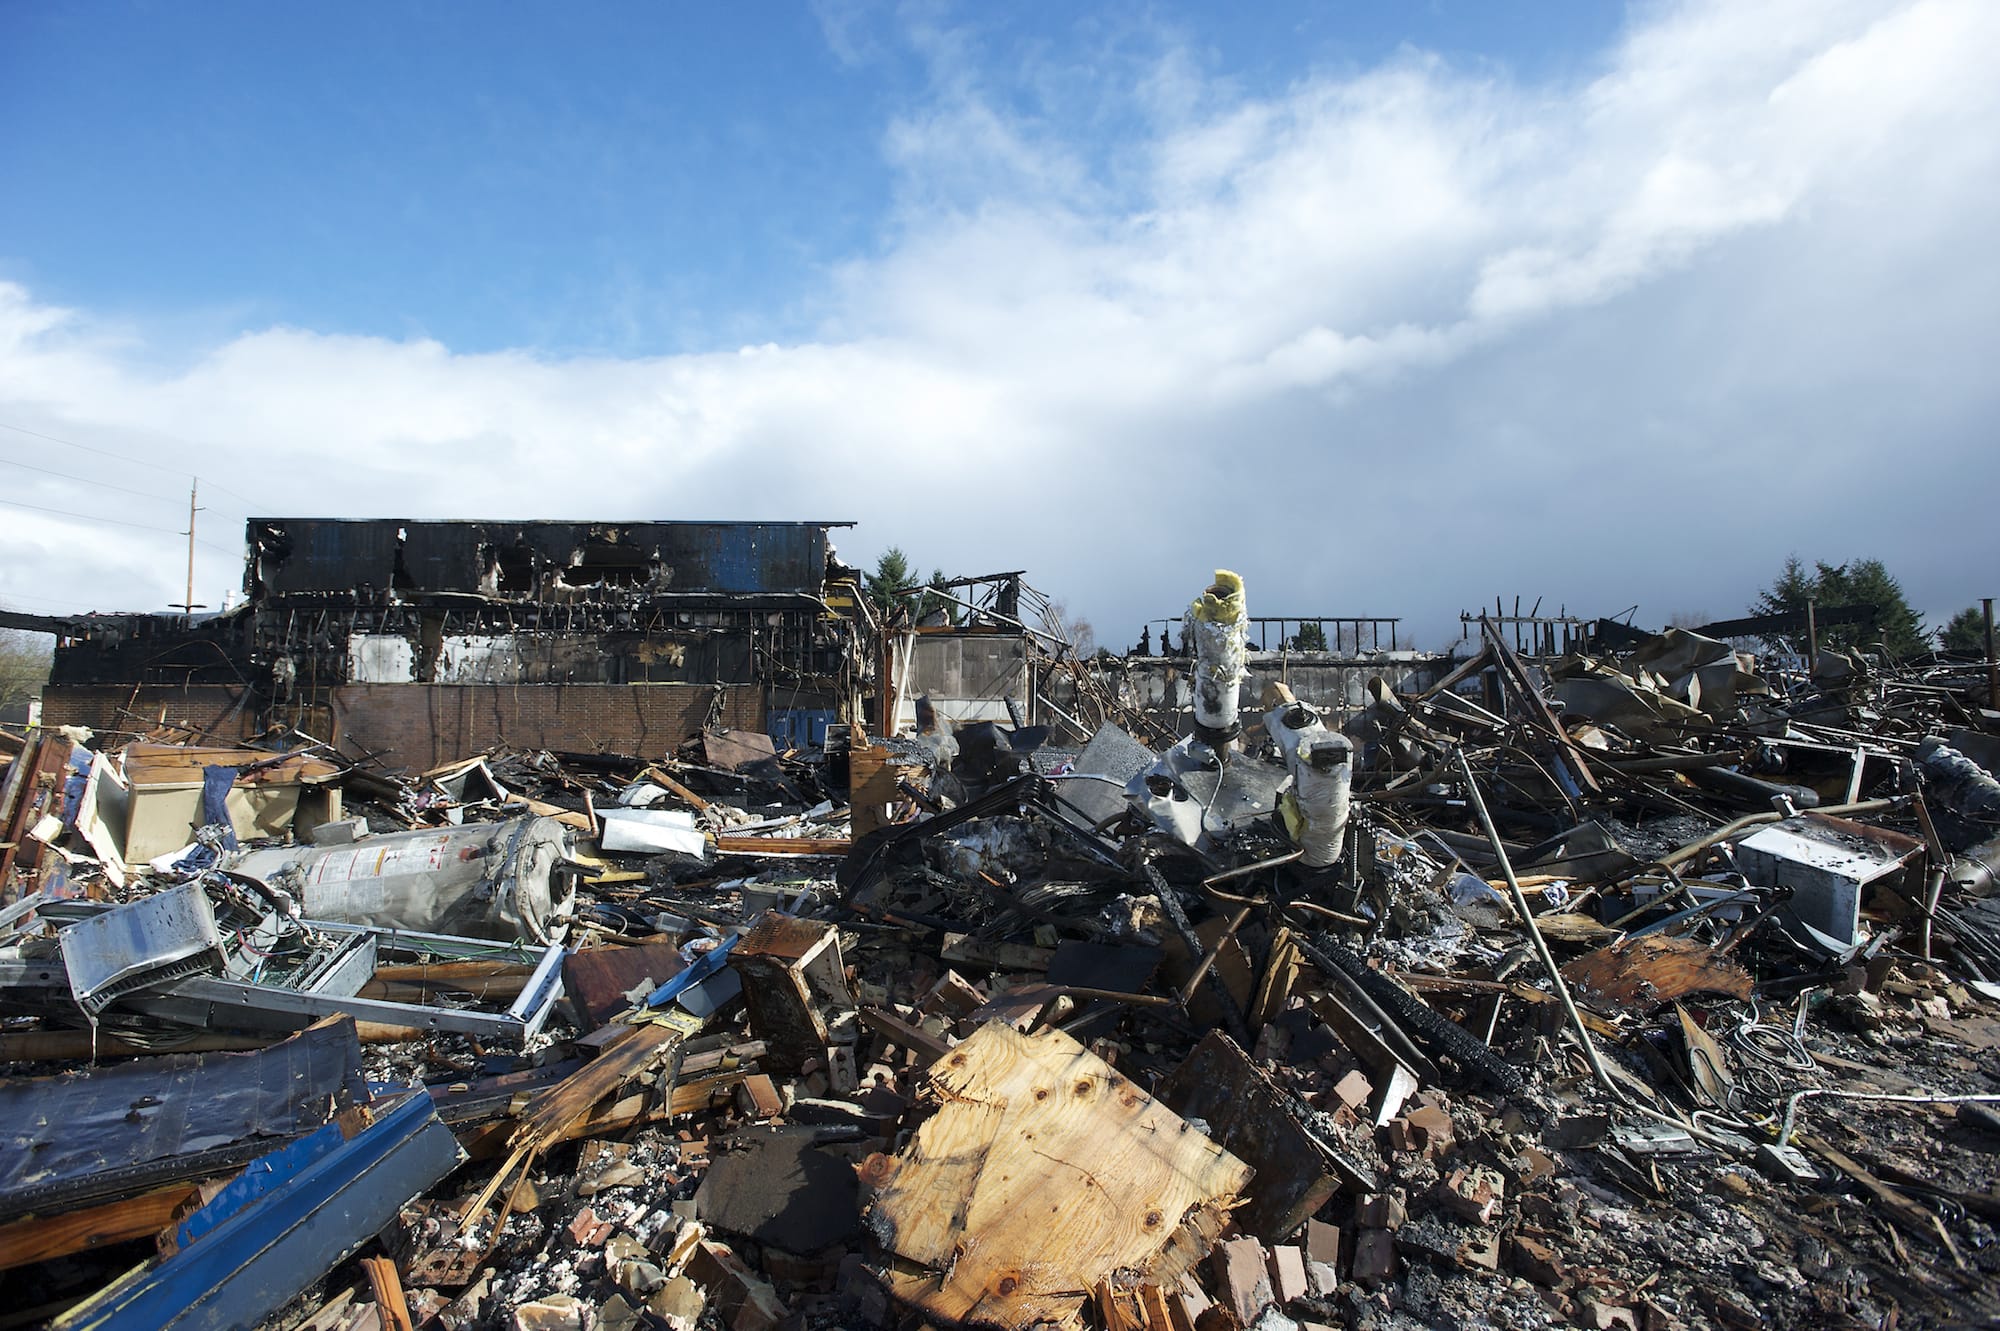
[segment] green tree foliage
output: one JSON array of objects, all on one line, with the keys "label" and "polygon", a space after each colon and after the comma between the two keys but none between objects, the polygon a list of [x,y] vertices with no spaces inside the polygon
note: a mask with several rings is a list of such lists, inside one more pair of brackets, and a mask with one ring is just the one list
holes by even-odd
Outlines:
[{"label": "green tree foliage", "polygon": [[1924,654],[1931,649],[1921,618],[1909,604],[1901,588],[1879,559],[1858,559],[1837,566],[1818,561],[1810,572],[1796,556],[1789,556],[1778,578],[1751,607],[1752,614],[1769,614],[1804,610],[1809,602],[1824,609],[1852,605],[1872,605],[1877,611],[1873,627],[1864,624],[1825,626],[1819,630],[1820,645],[1837,649],[1880,646],[1892,657],[1903,658]]},{"label": "green tree foliage", "polygon": [[1292,651],[1323,653],[1329,650],[1328,642],[1323,625],[1314,622],[1302,624],[1298,632],[1290,639],[1289,646]]},{"label": "green tree foliage", "polygon": [[[919,597],[913,614],[920,623],[935,614],[941,614],[946,622],[953,625],[960,624],[963,611],[956,602],[939,593],[927,592]],[[928,585],[943,584],[947,579],[941,568],[934,568],[930,576]]]},{"label": "green tree foliage", "polygon": [[0,632],[0,708],[10,708],[38,697],[50,676],[54,639],[44,635],[9,630]]},{"label": "green tree foliage", "polygon": [[912,598],[897,595],[920,586],[943,583],[948,580],[941,569],[934,569],[927,582],[920,582],[913,572],[908,556],[898,547],[892,546],[879,557],[875,571],[865,575],[866,593],[879,615],[886,618],[900,605],[908,610],[913,622],[920,622],[927,616],[940,612],[947,623],[961,623],[962,610],[957,604],[940,594],[928,593]]},{"label": "green tree foliage", "polygon": [[1985,645],[1984,616],[1981,607],[1971,606],[1956,613],[1938,633],[1943,650],[1953,652],[1983,652]]},{"label": "green tree foliage", "polygon": [[898,547],[892,546],[879,557],[874,572],[865,575],[866,593],[880,615],[886,616],[894,606],[896,600],[895,593],[911,585],[911,574],[907,555]]}]

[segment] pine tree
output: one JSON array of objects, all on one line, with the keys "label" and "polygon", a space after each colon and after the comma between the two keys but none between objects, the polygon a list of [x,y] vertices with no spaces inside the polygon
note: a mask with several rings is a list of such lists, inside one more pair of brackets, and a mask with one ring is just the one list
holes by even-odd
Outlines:
[{"label": "pine tree", "polygon": [[1315,622],[1302,623],[1299,630],[1292,638],[1289,645],[1292,651],[1323,653],[1329,650],[1327,638],[1322,624]]},{"label": "pine tree", "polygon": [[1983,653],[1985,645],[1984,616],[1980,607],[1970,606],[1955,614],[1938,633],[1943,651]]},{"label": "pine tree", "polygon": [[865,575],[867,596],[885,618],[893,608],[896,601],[895,593],[911,585],[910,568],[907,557],[899,547],[892,546],[879,557],[875,571]]},{"label": "pine tree", "polygon": [[1876,611],[1873,624],[1826,625],[1819,630],[1820,645],[1838,650],[1879,645],[1893,658],[1908,658],[1929,652],[1929,639],[1920,616],[1910,606],[1900,586],[1879,559],[1860,559],[1836,566],[1817,561],[1810,574],[1796,556],[1788,556],[1777,580],[1761,593],[1751,612],[1763,614],[1803,611],[1809,602],[1823,609],[1866,604]]}]

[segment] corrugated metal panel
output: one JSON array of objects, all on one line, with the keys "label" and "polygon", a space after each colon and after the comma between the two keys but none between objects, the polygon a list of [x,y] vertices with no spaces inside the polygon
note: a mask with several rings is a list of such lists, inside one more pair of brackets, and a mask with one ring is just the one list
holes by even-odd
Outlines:
[{"label": "corrugated metal panel", "polygon": [[394,524],[405,533],[401,561],[411,589],[433,592],[479,592],[486,562],[480,553],[489,538],[484,529],[473,524],[412,522]]},{"label": "corrugated metal panel", "polygon": [[521,546],[533,551],[539,567],[561,573],[583,553],[586,568],[571,580],[576,586],[593,584],[594,552],[613,569],[629,554],[628,566],[646,571],[641,581],[656,590],[685,594],[819,593],[823,585],[829,526],[846,524],[775,522],[715,523],[688,522],[614,523],[293,519],[258,519],[249,524],[252,540],[265,533],[258,570],[265,595],[351,590],[364,584],[383,590],[391,585],[399,557],[409,590],[416,592],[471,592],[479,590],[488,560],[484,550]]},{"label": "corrugated metal panel", "polygon": [[280,539],[264,542],[258,568],[267,593],[347,591],[365,584],[382,590],[392,585],[399,523],[391,519],[359,522],[323,519],[250,522],[250,539],[256,547],[259,528],[276,528]]}]

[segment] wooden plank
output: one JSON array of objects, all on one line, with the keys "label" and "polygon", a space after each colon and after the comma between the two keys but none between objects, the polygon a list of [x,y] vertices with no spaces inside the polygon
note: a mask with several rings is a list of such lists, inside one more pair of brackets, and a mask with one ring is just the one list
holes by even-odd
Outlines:
[{"label": "wooden plank", "polygon": [[641,778],[659,785],[697,810],[705,812],[711,807],[708,801],[656,767],[648,766],[641,775]]},{"label": "wooden plank", "polygon": [[[56,1029],[0,1034],[0,1063],[143,1057],[199,1052],[243,1052],[266,1048],[289,1038],[297,1032],[274,1032],[266,1034],[194,1034],[188,1041],[168,1047],[134,1046],[107,1034],[93,1035],[91,1031]],[[371,1045],[429,1039],[436,1033],[420,1028],[356,1022],[359,1042]]]},{"label": "wooden plank", "polygon": [[[1099,1281],[1118,1271],[1158,1277],[1178,1274],[1219,1230],[1251,1170],[1062,1032],[1049,1029],[1027,1037],[1001,1023],[989,1023],[931,1068],[925,1093],[940,1105],[900,1157],[872,1156],[862,1167],[863,1179],[877,1190],[867,1212],[870,1231],[895,1257],[886,1281],[893,1295],[935,1321],[1013,1329],[1074,1319]],[[1190,1244],[1175,1241],[1190,1228],[1201,1237]]]},{"label": "wooden plank", "polygon": [[983,968],[1046,973],[1055,955],[1054,949],[1011,943],[982,940],[966,934],[947,933],[939,956],[946,961]]},{"label": "wooden plank", "polygon": [[953,1047],[948,1040],[937,1037],[884,1009],[866,1006],[859,1014],[862,1023],[886,1037],[894,1044],[916,1055],[921,1066],[926,1066],[945,1056]]},{"label": "wooden plank", "polygon": [[1945,1250],[1959,1268],[1963,1269],[1966,1264],[1949,1235],[1933,1212],[1915,1202],[1906,1194],[1874,1175],[1867,1167],[1822,1138],[1809,1134],[1800,1134],[1796,1139],[1799,1144],[1825,1160],[1856,1183],[1883,1208],[1891,1220],[1911,1234],[1937,1244]]},{"label": "wooden plank", "polygon": [[672,1060],[686,1034],[671,1026],[649,1023],[633,1026],[606,1046],[598,1057],[573,1076],[534,1097],[520,1113],[514,1141],[517,1146],[538,1145],[557,1140],[562,1130],[583,1117],[600,1101],[655,1064]]},{"label": "wooden plank", "polygon": [[0,1226],[0,1270],[54,1259],[111,1244],[152,1237],[168,1227],[183,1204],[201,1197],[198,1184],[180,1183],[138,1196],[56,1215],[24,1217]]},{"label": "wooden plank", "polygon": [[852,847],[851,839],[844,837],[806,838],[724,834],[714,838],[718,854],[809,857],[813,856],[828,857],[845,856]]},{"label": "wooden plank", "polygon": [[1269,952],[1269,958],[1250,1008],[1248,1023],[1250,1030],[1255,1031],[1274,1021],[1286,1006],[1297,980],[1300,962],[1299,953],[1289,928],[1281,926],[1274,935]]},{"label": "wooden plank", "polygon": [[1566,731],[1528,675],[1525,667],[1492,621],[1482,620],[1482,625],[1494,657],[1532,721],[1554,741],[1568,761],[1572,776],[1586,795],[1601,795],[1603,791],[1592,772],[1588,758]]},{"label": "wooden plank", "polygon": [[361,988],[357,997],[407,1003],[425,1003],[438,991],[464,992],[487,1001],[511,1001],[519,996],[536,967],[522,963],[493,961],[467,961],[432,964],[386,966],[378,968],[373,978]]},{"label": "wooden plank", "polygon": [[44,858],[41,846],[27,835],[43,815],[60,806],[61,776],[74,746],[65,737],[44,735],[39,742],[32,763],[25,755],[10,768],[10,778],[16,770],[22,771],[22,781],[0,849],[0,904],[10,903],[16,898],[11,886],[16,869],[28,874],[31,892],[37,875],[26,872],[39,866]]},{"label": "wooden plank", "polygon": [[889,823],[888,806],[899,797],[897,773],[889,764],[890,753],[885,745],[851,749],[849,760],[849,782],[852,836],[857,841]]},{"label": "wooden plank", "polygon": [[[1554,995],[1520,982],[1502,982],[1408,971],[1388,971],[1401,984],[1420,993],[1435,992],[1513,997],[1533,1004],[1550,1005],[1559,1004],[1560,1000]],[[1621,1041],[1626,1033],[1620,1026],[1591,1012],[1579,1011],[1584,1023],[1593,1033]]]},{"label": "wooden plank", "polygon": [[381,1320],[386,1331],[413,1331],[412,1321],[398,1270],[394,1262],[386,1257],[373,1256],[362,1259],[361,1263],[370,1285]]}]

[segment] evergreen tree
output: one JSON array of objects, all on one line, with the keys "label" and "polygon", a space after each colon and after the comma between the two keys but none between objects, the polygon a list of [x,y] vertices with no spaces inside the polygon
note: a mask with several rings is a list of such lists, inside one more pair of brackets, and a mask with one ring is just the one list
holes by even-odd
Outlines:
[{"label": "evergreen tree", "polygon": [[1920,617],[1909,604],[1901,588],[1879,559],[1861,559],[1838,565],[1817,562],[1810,573],[1796,556],[1789,556],[1774,583],[1763,591],[1750,610],[1761,615],[1805,610],[1809,602],[1824,609],[1864,604],[1876,609],[1874,624],[1824,625],[1819,630],[1820,645],[1838,650],[1879,645],[1892,657],[1904,658],[1925,654],[1929,649],[1928,636]]},{"label": "evergreen tree", "polygon": [[907,557],[899,547],[892,546],[879,557],[874,572],[865,575],[867,595],[882,616],[887,616],[896,603],[895,593],[911,585],[910,568]]},{"label": "evergreen tree", "polygon": [[1956,613],[1938,633],[1944,651],[1982,653],[1985,645],[1984,616],[1981,607],[1971,606]]},{"label": "evergreen tree", "polygon": [[[934,592],[926,592],[916,600],[915,617],[919,623],[929,616],[941,613],[947,623],[954,625],[961,623],[962,609],[958,604],[945,596]],[[948,581],[941,568],[934,568],[926,585],[935,586]]]}]

